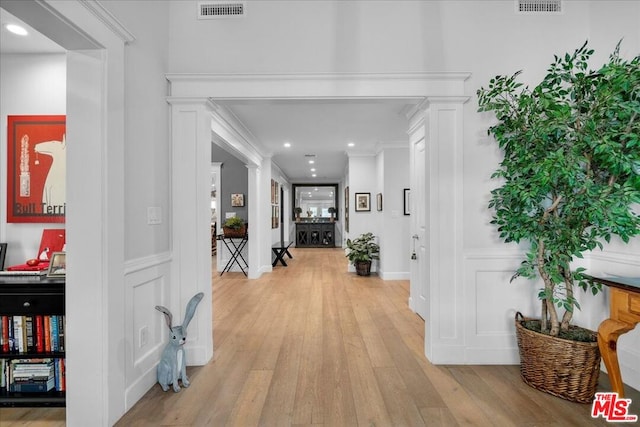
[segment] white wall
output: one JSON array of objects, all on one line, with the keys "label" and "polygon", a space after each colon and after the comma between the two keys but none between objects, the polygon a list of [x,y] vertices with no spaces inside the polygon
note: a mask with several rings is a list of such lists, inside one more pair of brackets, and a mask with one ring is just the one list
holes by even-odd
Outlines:
[{"label": "white wall", "polygon": [[[162,2],[155,2],[153,9],[153,18],[149,18],[149,1],[106,1],[103,6],[117,17],[124,26],[134,33],[135,40],[125,48],[125,129],[127,142],[125,148],[126,175],[125,200],[127,213],[125,228],[125,260],[132,260],[170,250],[170,176],[168,172],[170,167],[168,123],[167,84],[165,73],[167,69],[169,34],[167,28],[169,20],[168,5]],[[147,225],[147,207],[160,207],[162,216],[162,224]]]},{"label": "white wall", "polygon": [[23,263],[28,259],[37,257],[43,228],[65,228],[65,223],[44,224],[40,223],[7,223],[7,119],[7,115],[66,115],[66,54],[61,54],[5,54],[0,56],[0,127],[0,214],[0,241],[8,243],[8,251],[4,267]]},{"label": "white wall", "polygon": [[[109,1],[102,3],[135,38],[124,49],[125,85],[125,142],[124,146],[125,192],[124,254],[126,263],[124,290],[125,303],[123,308],[125,348],[125,409],[129,409],[156,381],[155,367],[167,339],[168,331],[162,315],[154,309],[156,304],[169,307],[178,323],[187,301],[175,297],[178,284],[172,283],[170,273],[172,244],[171,240],[170,145],[168,118],[169,106],[166,101],[167,83],[165,76],[168,59],[167,47],[169,35],[166,30],[169,20],[168,5],[157,1],[153,8],[153,19],[149,17],[148,2]],[[161,224],[147,225],[147,210],[150,206],[160,209]],[[192,341],[198,326],[198,315],[190,328]],[[143,329],[148,338],[146,343],[140,342]],[[206,312],[206,308],[199,307],[197,312]]]},{"label": "white wall", "polygon": [[[173,72],[189,73],[208,72],[216,73],[257,72],[345,72],[350,71],[373,72],[411,72],[424,70],[435,56],[440,57],[440,24],[439,5],[434,2],[388,1],[252,1],[247,3],[247,16],[239,19],[196,21],[196,1],[172,1],[171,53],[170,66]],[[404,48],[410,45],[420,47],[408,56]],[[199,52],[197,61],[192,52]]]},{"label": "white wall", "polygon": [[[382,278],[386,280],[409,280],[410,242],[410,217],[403,214],[404,201],[404,189],[409,187],[409,146],[400,147],[386,148],[380,156],[382,161],[379,166],[378,175],[383,177],[378,192],[382,192],[383,210],[378,213],[381,218],[379,230],[381,247],[380,272]],[[375,195],[372,195],[372,209],[377,209]]]},{"label": "white wall", "polygon": [[[378,243],[380,239],[379,218],[377,214],[375,203],[375,195],[377,192],[377,184],[374,178],[377,174],[377,160],[375,155],[363,155],[349,154],[348,160],[349,178],[349,210],[349,232],[345,234],[345,242],[347,238],[355,238],[364,233],[370,232],[374,234]],[[355,201],[356,193],[369,193],[371,197],[370,201],[371,211],[355,211]],[[374,261],[372,265],[372,271],[379,271],[378,261]],[[356,271],[350,263],[348,271]]]}]

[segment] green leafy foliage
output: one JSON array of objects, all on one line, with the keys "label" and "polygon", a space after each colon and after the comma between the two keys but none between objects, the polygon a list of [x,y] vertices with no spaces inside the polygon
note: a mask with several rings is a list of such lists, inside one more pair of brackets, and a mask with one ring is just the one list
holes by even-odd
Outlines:
[{"label": "green leafy foliage", "polygon": [[[549,333],[557,336],[560,329],[567,330],[575,307],[579,307],[573,293],[574,284],[597,295],[602,287],[586,279],[583,268],[571,271],[570,264],[574,257],[582,258],[584,252],[603,247],[615,235],[625,242],[640,233],[640,218],[631,208],[640,202],[640,55],[628,61],[619,57],[619,43],[607,62],[595,72],[589,69],[588,62],[593,52],[586,43],[571,54],[556,56],[543,80],[532,90],[517,81],[520,72],[507,76],[497,76],[490,80],[488,87],[478,89],[479,111],[495,112],[497,123],[488,130],[504,153],[504,158],[492,177],[501,180],[502,185],[492,191],[489,206],[494,212],[492,222],[505,242],[530,242],[530,248],[515,275],[529,278],[542,277],[545,287],[538,295],[543,301],[542,321],[551,323]],[[561,321],[556,308],[565,309]]]},{"label": "green leafy foliage", "polygon": [[239,217],[233,217],[226,219],[222,226],[224,227],[237,230],[241,229],[245,224],[244,220]]},{"label": "green leafy foliage", "polygon": [[369,232],[360,235],[352,240],[348,238],[346,243],[347,249],[347,257],[351,263],[355,265],[356,262],[369,261],[379,258],[379,253],[380,247],[375,241],[375,236]]}]

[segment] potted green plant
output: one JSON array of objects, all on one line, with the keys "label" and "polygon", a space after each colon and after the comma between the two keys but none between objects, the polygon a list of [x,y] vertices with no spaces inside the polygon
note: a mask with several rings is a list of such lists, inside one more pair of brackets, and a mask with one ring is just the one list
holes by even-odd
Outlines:
[{"label": "potted green plant", "polygon": [[301,220],[300,219],[300,216],[302,212],[302,208],[300,207],[295,207],[294,209],[296,220],[297,221]]},{"label": "potted green plant", "polygon": [[[574,308],[580,308],[574,292],[575,285],[596,295],[601,289],[600,285],[590,281],[583,268],[572,268],[573,258],[582,258],[585,252],[601,247],[615,235],[625,242],[640,232],[640,218],[632,209],[640,200],[640,56],[626,61],[619,56],[619,43],[607,62],[596,71],[589,69],[588,60],[594,52],[585,44],[571,53],[556,57],[543,80],[532,90],[517,81],[520,71],[510,76],[497,76],[490,80],[488,87],[478,89],[479,111],[494,111],[498,122],[488,130],[503,151],[504,157],[492,177],[501,180],[501,185],[492,191],[489,206],[493,211],[493,221],[504,242],[528,242],[525,258],[513,277],[541,278],[544,285],[537,295],[543,304],[539,321],[517,319],[516,324],[523,380],[534,387],[570,400],[590,403],[595,392],[600,361],[595,332],[586,331],[588,351],[596,355],[590,356],[544,354],[555,348],[561,338],[574,339],[570,332],[581,330],[571,324]],[[535,340],[527,338],[528,328],[535,328]],[[536,354],[528,356],[526,347],[535,349]],[[550,337],[555,341],[542,343],[543,337]],[[563,366],[551,366],[557,359]]]},{"label": "potted green plant", "polygon": [[375,236],[369,232],[360,235],[352,240],[348,238],[346,242],[347,248],[347,252],[346,256],[354,266],[358,275],[363,276],[369,276],[370,274],[372,261],[374,259],[379,259],[379,253],[380,247],[375,241]]},{"label": "potted green plant", "polygon": [[329,207],[328,209],[328,213],[329,211],[331,218],[332,223],[335,219],[336,208],[334,207]]},{"label": "potted green plant", "polygon": [[246,226],[245,222],[242,218],[238,217],[229,217],[223,224],[223,232],[225,237],[229,238],[233,238],[244,237],[246,233]]}]

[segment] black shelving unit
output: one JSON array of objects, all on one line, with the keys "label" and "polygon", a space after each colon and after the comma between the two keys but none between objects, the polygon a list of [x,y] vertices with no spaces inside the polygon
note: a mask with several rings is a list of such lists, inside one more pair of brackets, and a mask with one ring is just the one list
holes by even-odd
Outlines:
[{"label": "black shelving unit", "polygon": [[[8,277],[0,277],[0,315],[12,316],[33,315],[65,315],[65,280],[61,278],[46,278],[38,279],[23,277],[18,278]],[[66,404],[64,391],[53,391],[39,393],[35,392],[9,392],[8,387],[0,388],[0,406],[55,406],[60,407]],[[6,353],[0,347],[0,359],[40,359],[44,358],[61,359],[65,357],[65,352],[38,352]]]}]

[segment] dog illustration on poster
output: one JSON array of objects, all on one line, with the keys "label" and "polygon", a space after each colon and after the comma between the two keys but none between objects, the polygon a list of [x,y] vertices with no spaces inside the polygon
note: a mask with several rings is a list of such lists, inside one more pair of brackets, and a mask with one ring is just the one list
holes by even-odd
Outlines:
[{"label": "dog illustration on poster", "polygon": [[65,223],[66,195],[66,116],[8,116],[7,160],[7,223]]},{"label": "dog illustration on poster", "polygon": [[51,156],[52,162],[44,184],[44,188],[42,194],[42,205],[44,210],[55,213],[57,207],[63,207],[66,201],[65,187],[66,167],[66,139],[64,134],[61,141],[47,141],[39,143],[35,145],[35,152],[39,155]]}]

